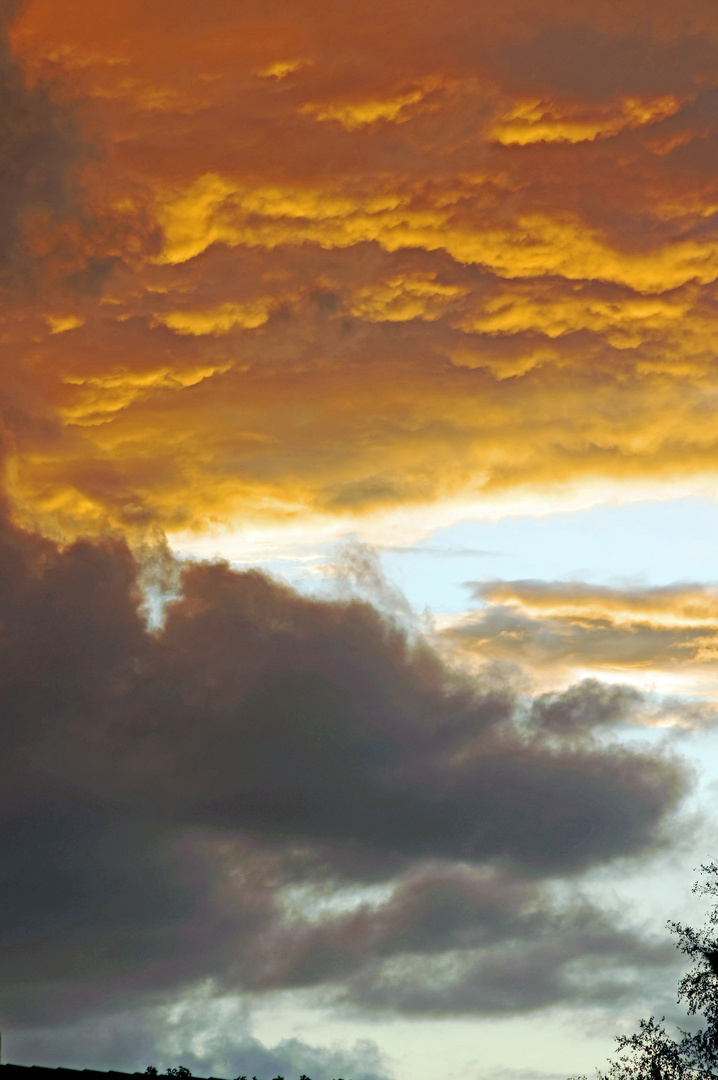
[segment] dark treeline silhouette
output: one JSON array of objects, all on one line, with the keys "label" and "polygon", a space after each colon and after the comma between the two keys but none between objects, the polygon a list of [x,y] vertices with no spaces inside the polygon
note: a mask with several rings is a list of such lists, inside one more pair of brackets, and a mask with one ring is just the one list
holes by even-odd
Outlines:
[{"label": "dark treeline silhouette", "polygon": [[[155,1077],[160,1075],[181,1078],[189,1078],[193,1075],[190,1070],[185,1066],[169,1067],[161,1074],[158,1073],[158,1069],[152,1065],[148,1065],[144,1075]],[[233,1079],[236,1080],[248,1080],[247,1076],[243,1074]],[[306,1074],[302,1074],[298,1080],[312,1080]],[[283,1076],[279,1075],[271,1079],[274,1080],[286,1080]],[[250,1080],[258,1080],[257,1076],[253,1076]],[[334,1078],[334,1080],[343,1080],[343,1078]]]},{"label": "dark treeline silhouette", "polygon": [[[712,862],[701,866],[703,876],[693,887],[693,892],[713,898],[714,905],[707,915],[704,926],[698,929],[671,921],[666,925],[677,938],[677,948],[693,961],[693,966],[678,984],[678,1001],[686,1006],[688,1014],[703,1017],[704,1024],[696,1033],[679,1029],[677,1038],[670,1034],[664,1026],[665,1016],[658,1020],[653,1016],[640,1020],[638,1031],[628,1036],[617,1036],[618,1051],[605,1074],[596,1069],[598,1080],[706,1080],[718,1076],[718,863]],[[586,1077],[573,1077],[569,1080],[586,1080]]]}]

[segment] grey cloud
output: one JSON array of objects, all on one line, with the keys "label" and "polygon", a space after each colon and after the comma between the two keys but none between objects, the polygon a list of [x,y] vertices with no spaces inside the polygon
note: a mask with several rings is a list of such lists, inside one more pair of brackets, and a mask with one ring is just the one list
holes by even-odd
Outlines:
[{"label": "grey cloud", "polygon": [[[304,925],[295,922],[276,929],[277,939],[270,948],[264,939],[267,963],[263,966],[261,952],[250,960],[259,985],[310,986],[329,981],[343,987],[342,998],[358,1005],[409,1011],[498,1013],[545,1006],[556,1002],[617,993],[629,967],[635,979],[644,969],[669,964],[676,953],[670,944],[646,942],[633,932],[619,927],[581,898],[560,906],[536,883],[518,882],[501,873],[478,872],[464,865],[433,865],[416,870],[398,883],[389,901],[376,907],[365,905],[350,914]],[[597,967],[600,977],[580,981],[581,964]]]},{"label": "grey cloud", "polygon": [[644,700],[644,695],[633,688],[602,683],[594,679],[585,679],[561,693],[546,693],[538,696],[532,703],[530,711],[531,722],[550,732],[558,734],[570,734],[602,726],[623,722]]},{"label": "grey cloud", "polygon": [[[0,941],[5,946],[26,944],[35,937],[65,932],[68,928],[90,916],[95,895],[94,874],[86,862],[86,855],[95,845],[99,824],[91,806],[83,806],[77,801],[38,792],[29,796],[4,801],[0,818],[0,864],[3,868],[3,918]],[[43,868],[42,876],[38,877],[38,864]]]},{"label": "grey cloud", "polygon": [[110,1069],[143,1072],[149,1063],[161,1069],[184,1064],[197,1076],[219,1076],[256,1075],[264,1080],[281,1074],[292,1080],[304,1072],[315,1080],[330,1080],[341,1075],[357,1080],[385,1080],[391,1074],[377,1046],[369,1040],[359,1040],[352,1046],[328,1048],[315,1046],[297,1039],[284,1039],[271,1048],[252,1035],[251,1016],[242,998],[214,997],[208,985],[187,997],[167,1003],[94,1014],[67,1025],[19,1030],[4,1040],[4,1054],[16,1063],[39,1064],[51,1067]]},{"label": "grey cloud", "polygon": [[354,593],[367,599],[380,609],[389,612],[410,614],[410,607],[407,600],[398,588],[388,581],[384,573],[376,549],[355,539],[350,539],[340,546],[328,568],[341,592],[347,597]]},{"label": "grey cloud", "polygon": [[565,913],[553,926],[551,916],[543,912],[529,932],[519,923],[514,934],[506,933],[501,942],[484,949],[463,948],[432,958],[413,955],[383,964],[369,965],[348,983],[351,999],[366,1007],[388,1009],[411,1013],[456,1014],[475,1012],[494,1014],[528,1011],[563,1002],[606,1003],[635,995],[650,968],[658,971],[675,961],[675,951],[670,944],[645,942],[611,924],[603,915],[587,905]]},{"label": "grey cloud", "polygon": [[[678,761],[620,748],[540,743],[512,723],[520,706],[508,691],[488,691],[445,667],[435,654],[365,602],[308,599],[255,571],[236,573],[224,564],[150,565],[146,577],[178,596],[167,605],[165,623],[150,631],[143,620],[139,565],[120,540],[79,541],[63,549],[4,524],[0,528],[0,624],[0,714],[3,718],[0,928],[5,952],[0,985],[0,1017],[6,1025],[59,1023],[105,1004],[146,1000],[214,978],[227,988],[325,985],[368,978],[355,944],[361,940],[380,966],[417,953],[435,958],[517,933],[556,936],[558,924],[522,913],[531,896],[520,882],[576,873],[614,858],[641,853],[660,843],[688,781]],[[285,932],[281,890],[295,882],[334,888],[364,881],[398,882],[391,901],[373,915],[364,912],[340,921],[327,913],[321,929]],[[503,867],[504,878],[485,879],[450,866],[459,859],[471,867]],[[465,1007],[485,1008],[478,990]],[[550,986],[535,993],[553,1001]],[[551,717],[551,702],[537,706]]]},{"label": "grey cloud", "polygon": [[237,1072],[251,1076],[256,1075],[262,1077],[307,1074],[314,1080],[332,1080],[336,1077],[348,1076],[355,1080],[385,1080],[391,1072],[386,1061],[376,1045],[370,1040],[358,1040],[352,1047],[345,1050],[311,1046],[298,1039],[283,1040],[270,1050],[255,1039],[248,1039],[245,1044],[236,1051],[233,1059],[237,1064]]},{"label": "grey cloud", "polygon": [[327,980],[343,980],[392,957],[428,957],[451,950],[484,947],[516,936],[526,938],[545,930],[550,918],[540,910],[542,895],[537,884],[513,880],[509,874],[474,870],[464,864],[424,864],[396,880],[390,899],[378,905],[362,903],[356,910],[344,915],[329,915],[318,921],[295,919],[274,928],[275,941],[263,940],[263,949],[251,955],[250,965],[257,987],[277,985],[311,986]]},{"label": "grey cloud", "polygon": [[[451,675],[425,646],[410,647],[403,634],[363,603],[332,604],[303,599],[256,573],[236,574],[218,564],[187,569],[182,599],[171,605],[161,638],[144,646],[142,662],[152,675],[133,679],[101,705],[107,743],[85,757],[78,780],[145,802],[149,789],[152,803],[204,826],[237,827],[270,836],[302,835],[329,842],[349,841],[402,857],[506,858],[539,872],[564,872],[650,844],[658,822],[679,791],[674,766],[627,752],[555,753],[511,741],[502,728],[515,706],[507,693],[484,693]],[[77,715],[73,736],[91,746],[88,718]],[[536,824],[548,814],[554,825],[548,832]],[[63,768],[77,774],[78,763],[65,757]]]}]

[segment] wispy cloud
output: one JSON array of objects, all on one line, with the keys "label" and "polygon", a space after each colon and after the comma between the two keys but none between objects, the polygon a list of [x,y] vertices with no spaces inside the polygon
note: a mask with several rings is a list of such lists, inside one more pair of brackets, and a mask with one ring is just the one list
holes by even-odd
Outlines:
[{"label": "wispy cloud", "polygon": [[710,585],[683,583],[662,587],[622,588],[593,585],[580,582],[512,581],[470,582],[474,597],[483,606],[449,621],[443,632],[459,646],[488,658],[514,659],[535,668],[559,667],[602,671],[676,671],[714,668],[718,657],[718,592]]},{"label": "wispy cloud", "polygon": [[377,550],[395,554],[420,556],[425,555],[451,558],[456,557],[482,558],[487,557],[502,557],[504,552],[464,547],[447,547],[427,545],[378,545]]}]

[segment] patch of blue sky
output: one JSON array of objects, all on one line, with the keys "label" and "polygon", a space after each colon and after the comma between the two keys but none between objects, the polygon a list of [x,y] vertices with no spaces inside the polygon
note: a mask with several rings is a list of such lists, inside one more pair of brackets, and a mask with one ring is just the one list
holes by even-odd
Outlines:
[{"label": "patch of blue sky", "polygon": [[687,498],[613,505],[606,504],[580,511],[504,517],[498,520],[463,520],[438,530],[412,547],[383,548],[380,559],[388,578],[402,589],[415,611],[428,609],[437,614],[455,614],[469,607],[468,581],[529,579],[575,581],[615,585],[666,585],[678,581],[710,583],[718,581],[718,502],[701,498]]},{"label": "patch of blue sky", "polygon": [[[429,609],[435,615],[454,615],[471,607],[468,582],[492,579],[510,580],[579,581],[617,586],[655,586],[681,582],[718,583],[718,500],[688,495],[683,498],[596,505],[588,509],[460,520],[434,530],[416,543],[385,545],[377,549],[387,580],[401,589],[417,614]],[[182,557],[199,558],[226,557],[237,569],[258,566],[303,591],[314,592],[329,580],[342,539],[290,542],[278,539],[263,551],[257,544],[240,555],[242,546],[228,540],[198,544],[180,543],[174,550]],[[359,531],[352,538],[364,539]]]}]

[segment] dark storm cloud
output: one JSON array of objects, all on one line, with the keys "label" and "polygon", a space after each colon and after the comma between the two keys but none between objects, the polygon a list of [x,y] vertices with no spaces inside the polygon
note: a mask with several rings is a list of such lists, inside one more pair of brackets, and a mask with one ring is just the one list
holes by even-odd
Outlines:
[{"label": "dark storm cloud", "polygon": [[[0,1013],[16,1024],[62,1019],[104,1003],[185,987],[198,979],[215,977],[229,988],[307,986],[350,980],[356,1000],[375,1001],[371,970],[395,960],[479,948],[478,973],[493,962],[489,953],[504,940],[559,937],[554,965],[562,990],[537,988],[527,1006],[568,996],[560,966],[594,950],[586,936],[558,928],[559,914],[536,914],[538,881],[652,848],[686,786],[677,762],[624,749],[550,745],[522,734],[513,721],[518,705],[508,692],[488,692],[447,670],[428,646],[416,643],[366,602],[311,600],[256,572],[237,573],[221,563],[177,567],[165,552],[147,572],[156,588],[166,565],[169,591],[180,588],[161,629],[149,633],[143,620],[138,564],[121,540],[79,541],[63,549],[4,524],[1,531],[0,686],[3,741],[0,852],[3,962]],[[331,890],[362,887],[362,881],[395,884],[391,899],[342,919],[329,909],[313,928],[311,904],[292,921],[284,900],[293,886]],[[485,994],[458,990],[447,998],[448,1009],[487,1009]],[[535,706],[545,722],[577,704],[540,699]],[[396,1008],[439,1008],[395,992]],[[609,704],[595,691],[591,707],[598,723]],[[499,1008],[520,1008],[522,999],[507,989]],[[498,876],[477,872],[481,865],[504,868]]]},{"label": "dark storm cloud", "polygon": [[[171,817],[209,827],[236,827],[271,837],[305,836],[331,843],[348,841],[396,857],[504,858],[536,873],[566,872],[639,849],[655,840],[656,827],[681,787],[673,764],[627,752],[559,752],[526,745],[507,731],[515,703],[506,692],[485,693],[451,675],[425,646],[409,647],[405,636],[364,602],[332,603],[307,600],[255,572],[238,574],[220,564],[194,566],[184,573],[184,597],[170,606],[165,628],[157,639],[144,639],[129,596],[118,597],[110,584],[107,602],[118,617],[107,638],[96,632],[91,642],[109,692],[100,699],[94,679],[89,689],[93,705],[78,701],[56,754],[64,773],[99,794],[163,809]],[[126,557],[82,546],[68,550],[55,585],[78,612],[76,559],[99,586],[104,560],[119,561],[118,585],[128,568]],[[66,634],[60,646],[53,635],[53,671],[84,671],[79,642]],[[127,655],[113,652],[127,633]]]}]

